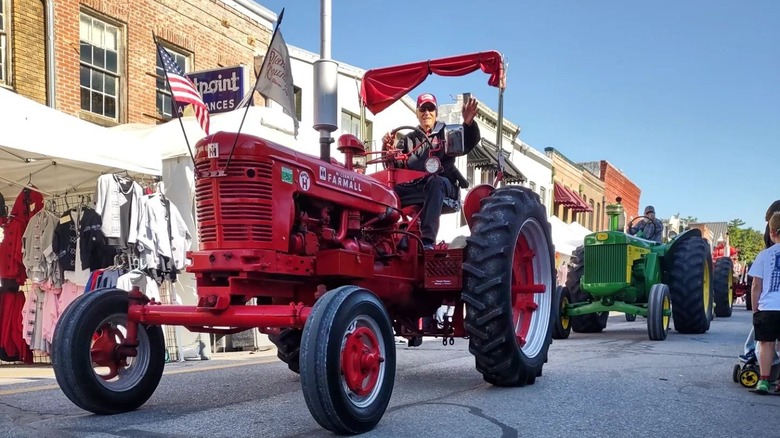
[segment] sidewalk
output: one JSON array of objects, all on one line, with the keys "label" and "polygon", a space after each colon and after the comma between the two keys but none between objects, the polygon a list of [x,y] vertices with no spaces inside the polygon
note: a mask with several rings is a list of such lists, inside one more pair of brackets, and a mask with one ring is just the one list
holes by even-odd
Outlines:
[{"label": "sidewalk", "polygon": [[[32,365],[0,365],[0,386],[12,385],[36,382],[49,379],[53,381],[55,378],[52,366],[49,364],[36,364]],[[165,364],[168,370],[180,369],[182,364],[189,367],[207,367],[227,362],[233,362],[261,360],[266,361],[270,358],[276,358],[277,351],[275,347],[263,347],[263,350],[254,352],[248,351],[244,351],[220,353],[212,353],[211,359],[203,361],[199,360],[180,362],[172,362]]]}]

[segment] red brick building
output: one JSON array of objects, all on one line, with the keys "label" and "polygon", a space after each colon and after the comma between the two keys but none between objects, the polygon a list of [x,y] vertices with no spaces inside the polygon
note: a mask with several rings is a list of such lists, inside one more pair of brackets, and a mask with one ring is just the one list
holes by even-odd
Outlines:
[{"label": "red brick building", "polygon": [[86,120],[105,126],[127,123],[158,123],[171,117],[170,97],[163,81],[153,39],[154,33],[186,72],[242,65],[246,65],[245,90],[252,85],[255,56],[264,54],[268,45],[276,15],[251,0],[91,0],[2,0],[0,4],[0,86],[12,89],[20,94]]},{"label": "red brick building", "polygon": [[[610,204],[615,203],[617,196],[622,198],[621,203],[626,214],[626,224],[640,214],[639,209],[639,203],[641,191],[638,186],[631,181],[626,175],[606,160],[593,162],[581,163],[582,166],[587,168],[597,175],[604,183],[604,192],[605,204]],[[608,223],[605,211],[603,215],[604,223]]]}]

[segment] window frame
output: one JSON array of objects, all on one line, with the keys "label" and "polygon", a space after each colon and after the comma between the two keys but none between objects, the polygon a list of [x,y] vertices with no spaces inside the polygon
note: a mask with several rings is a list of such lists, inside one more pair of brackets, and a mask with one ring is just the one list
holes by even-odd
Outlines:
[{"label": "window frame", "polygon": [[[121,23],[90,10],[80,9],[79,14],[79,79],[80,109],[81,113],[96,122],[104,124],[115,124],[122,123],[125,112],[125,81],[126,77],[125,44],[126,28]],[[92,40],[92,32],[95,28],[95,22],[102,24],[107,35],[111,29],[116,31],[114,51],[116,55],[115,71],[110,70],[107,65],[108,53],[112,49],[106,45],[105,35],[101,46],[95,45]],[[94,112],[92,106],[93,93],[99,93],[103,95],[103,105],[102,112]],[[106,77],[113,77],[115,84],[115,95],[107,94],[105,90],[105,81]],[[106,115],[105,96],[114,97],[114,116]],[[82,39],[82,20],[85,17],[90,20],[89,24],[90,36],[87,40]],[[93,75],[96,72],[103,75],[103,90],[93,88]],[[101,67],[94,62],[95,48],[104,51],[104,65]],[[85,62],[82,51],[84,43],[92,49],[93,59],[89,62]],[[84,103],[81,94],[86,89],[90,94],[90,105],[88,109],[83,107]],[[89,73],[89,86],[82,85],[82,69],[86,69]]]},{"label": "window frame", "polygon": [[[341,114],[339,130],[342,134],[352,134],[359,138],[364,144],[369,151],[373,144],[373,123],[374,122],[365,117],[365,138],[360,138],[360,134],[359,130],[360,126],[360,116],[343,108],[341,110]],[[345,115],[354,120],[354,124],[350,122],[350,127],[357,126],[359,132],[355,133],[351,130],[344,130],[344,117]]]},{"label": "window frame", "polygon": [[[178,117],[178,114],[173,114],[174,106],[166,75],[160,61],[160,57],[155,48],[155,69],[154,73],[155,81],[155,107],[156,115],[163,120],[168,121]],[[159,41],[160,45],[165,48],[185,74],[191,71],[192,65],[192,53],[182,50],[163,41]],[[169,115],[163,113],[158,105],[158,96],[163,95],[163,101],[166,98],[170,100],[171,114]],[[164,89],[157,86],[157,81],[162,81]],[[184,61],[184,67],[178,62],[181,57]]]},{"label": "window frame", "polygon": [[11,39],[12,14],[13,2],[10,0],[0,0],[0,86],[11,87],[12,83],[11,52]]}]

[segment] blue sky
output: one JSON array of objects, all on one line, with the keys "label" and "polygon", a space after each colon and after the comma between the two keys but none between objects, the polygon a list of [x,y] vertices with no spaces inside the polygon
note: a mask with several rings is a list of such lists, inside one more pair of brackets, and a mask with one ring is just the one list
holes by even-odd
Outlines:
[{"label": "blue sky", "polygon": [[[677,213],[704,221],[727,221],[737,217],[763,232],[765,210],[780,194],[780,1],[664,0],[629,2],[616,0],[566,1],[427,1],[332,0],[332,59],[367,69],[484,50],[499,50],[509,63],[504,105],[505,117],[522,127],[521,139],[540,151],[553,146],[575,162],[606,159],[627,174],[642,190],[641,205],[653,204],[660,218]],[[319,54],[320,46],[320,0],[262,0],[258,3],[277,13],[286,8],[281,29],[287,43]],[[497,91],[487,85],[487,75],[475,73],[461,78],[431,77],[411,95],[424,91],[435,92],[441,104],[449,101],[451,96],[467,91],[497,110]]]}]

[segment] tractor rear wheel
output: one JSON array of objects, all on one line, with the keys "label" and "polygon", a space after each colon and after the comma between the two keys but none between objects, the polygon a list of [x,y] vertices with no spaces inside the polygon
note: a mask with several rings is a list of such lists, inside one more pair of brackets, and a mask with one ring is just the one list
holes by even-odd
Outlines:
[{"label": "tractor rear wheel", "polygon": [[381,419],[388,405],[393,389],[396,366],[396,353],[391,319],[382,302],[370,291],[354,286],[342,286],[326,293],[315,303],[303,329],[300,353],[300,373],[304,399],[314,419],[324,428],[338,434],[358,434],[372,430]]},{"label": "tractor rear wheel", "polygon": [[302,330],[286,328],[288,329],[283,329],[277,334],[268,334],[269,339],[277,348],[277,357],[283,362],[287,364],[289,369],[296,373],[300,373],[300,365],[299,365]]},{"label": "tractor rear wheel", "polygon": [[671,309],[671,303],[669,291],[669,287],[661,282],[650,287],[648,301],[648,312],[647,323],[648,333],[650,340],[665,340],[667,336],[669,327],[670,316],[665,314]]},{"label": "tractor rear wheel", "polygon": [[[580,281],[584,273],[585,266],[584,251],[584,246],[579,246],[573,254],[573,265],[568,272],[566,284],[570,292],[573,303],[578,303],[587,302],[592,300],[591,295],[581,290]],[[606,329],[609,312],[599,312],[584,315],[571,317],[571,322],[572,330],[577,333],[599,333]]]},{"label": "tractor rear wheel", "polygon": [[714,312],[716,317],[731,317],[734,299],[733,284],[733,261],[728,257],[721,257],[716,260],[714,270],[713,279],[714,301],[715,305]]},{"label": "tractor rear wheel", "polygon": [[534,383],[537,376],[541,375],[551,341],[551,325],[554,291],[554,258],[550,227],[545,209],[536,194],[526,188],[506,187],[497,189],[481,201],[481,210],[474,215],[471,235],[467,240],[464,263],[464,285],[462,298],[466,305],[465,329],[469,337],[469,350],[475,357],[476,367],[486,381],[497,386],[521,386]]},{"label": "tractor rear wheel", "polygon": [[672,303],[672,312],[675,330],[681,333],[692,334],[699,334],[704,333],[709,329],[712,310],[712,301],[710,276],[711,272],[711,258],[709,252],[709,246],[704,239],[691,237],[676,244],[668,256],[667,273],[667,282],[669,286]]},{"label": "tractor rear wheel", "polygon": [[566,339],[570,336],[571,330],[570,319],[566,314],[567,308],[571,301],[570,294],[567,288],[563,286],[558,286],[553,300],[552,327],[552,339]]},{"label": "tractor rear wheel", "polygon": [[83,295],[69,305],[59,319],[55,329],[52,345],[52,364],[56,379],[64,394],[78,407],[96,414],[116,414],[132,411],[144,404],[155,391],[161,379],[165,362],[165,342],[161,327],[138,324],[136,353],[134,357],[120,352],[119,346],[124,340],[127,332],[128,292],[113,288],[93,291]]}]

